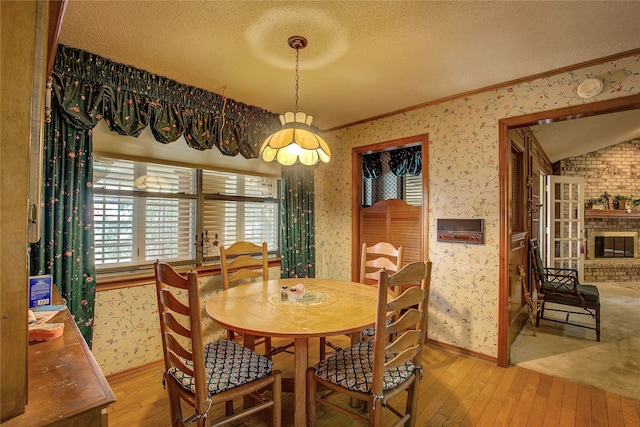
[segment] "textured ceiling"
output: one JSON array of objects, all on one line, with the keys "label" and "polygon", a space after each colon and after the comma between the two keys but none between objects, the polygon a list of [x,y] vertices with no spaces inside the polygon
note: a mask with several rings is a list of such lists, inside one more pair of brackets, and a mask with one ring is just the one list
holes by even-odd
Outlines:
[{"label": "textured ceiling", "polygon": [[321,129],[329,129],[451,96],[626,51],[640,47],[640,1],[534,1],[458,1],[452,2],[418,1],[94,1],[69,0],[60,35],[60,43],[75,47],[249,104],[277,113],[293,110],[295,106],[295,51],[286,44],[292,34],[306,37],[310,45],[299,52],[299,109],[314,116],[314,124]]}]

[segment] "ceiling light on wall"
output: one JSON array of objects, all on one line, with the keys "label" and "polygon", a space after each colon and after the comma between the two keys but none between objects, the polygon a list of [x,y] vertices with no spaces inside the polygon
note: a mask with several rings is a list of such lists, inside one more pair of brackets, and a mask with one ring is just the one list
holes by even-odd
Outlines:
[{"label": "ceiling light on wall", "polygon": [[296,51],[295,85],[295,112],[289,112],[279,116],[282,124],[282,129],[269,136],[263,143],[260,154],[265,161],[270,162],[274,160],[283,165],[292,165],[299,162],[305,165],[313,165],[320,161],[329,162],[331,154],[328,146],[322,137],[313,132],[311,125],[313,117],[298,111],[298,56],[299,50],[307,46],[307,40],[299,35],[288,38],[288,45]]},{"label": "ceiling light on wall", "polygon": [[603,88],[603,83],[601,79],[595,78],[587,78],[579,84],[577,89],[577,93],[581,98],[586,99],[591,98],[597,95],[601,92]]}]

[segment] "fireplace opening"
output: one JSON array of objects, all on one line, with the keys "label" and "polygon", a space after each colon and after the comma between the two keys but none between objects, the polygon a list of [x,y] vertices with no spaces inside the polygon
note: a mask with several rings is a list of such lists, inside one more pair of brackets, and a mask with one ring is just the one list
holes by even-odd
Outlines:
[{"label": "fireplace opening", "polygon": [[594,233],[594,247],[594,258],[636,258],[637,253],[637,245],[636,241],[637,237],[637,233],[633,232],[628,233],[624,232],[612,232],[610,233]]}]

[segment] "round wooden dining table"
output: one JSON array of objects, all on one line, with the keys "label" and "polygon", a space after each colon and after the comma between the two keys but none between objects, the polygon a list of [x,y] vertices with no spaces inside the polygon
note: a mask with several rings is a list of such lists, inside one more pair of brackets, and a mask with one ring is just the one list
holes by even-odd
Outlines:
[{"label": "round wooden dining table", "polygon": [[[295,373],[293,378],[295,410],[295,427],[306,426],[306,370],[308,366],[308,344],[310,338],[346,334],[352,334],[352,341],[356,342],[360,336],[360,331],[375,324],[377,301],[377,291],[375,287],[353,282],[316,278],[304,279],[282,279],[245,283],[221,292],[210,298],[206,305],[207,314],[219,324],[227,328],[244,334],[245,344],[252,349],[255,336],[263,336],[289,338],[294,340]],[[304,295],[296,295],[290,288],[301,283],[305,289]],[[282,300],[281,295],[282,287],[287,287],[288,299]]]}]

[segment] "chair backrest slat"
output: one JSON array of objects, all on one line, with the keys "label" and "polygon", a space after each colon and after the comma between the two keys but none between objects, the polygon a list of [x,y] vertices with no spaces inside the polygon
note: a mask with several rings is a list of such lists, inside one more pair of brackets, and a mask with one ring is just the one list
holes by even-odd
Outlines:
[{"label": "chair backrest slat", "polygon": [[160,296],[162,303],[166,308],[172,312],[178,313],[184,316],[189,316],[190,311],[189,307],[182,302],[172,293],[170,289],[165,288],[160,290]]},{"label": "chair backrest slat", "polygon": [[172,365],[172,366],[176,368],[187,375],[194,376],[195,376],[193,370],[185,364],[183,362],[180,355],[176,353],[172,352],[168,352]]},{"label": "chair backrest slat", "polygon": [[419,351],[419,344],[412,347],[408,347],[404,349],[399,353],[393,353],[395,356],[389,359],[384,365],[385,370],[387,370],[401,365],[407,362],[412,360]]},{"label": "chair backrest slat", "polygon": [[189,289],[188,288],[188,281],[174,270],[169,264],[163,263],[159,263],[161,266],[156,273],[157,280],[162,283],[169,284],[173,288],[177,288],[185,290]]},{"label": "chair backrest slat", "polygon": [[387,345],[385,350],[387,354],[396,354],[400,352],[402,348],[410,347],[421,341],[423,334],[419,331],[413,330],[409,330],[411,331],[406,331],[397,338]]},{"label": "chair backrest slat", "polygon": [[422,314],[419,310],[415,309],[409,309],[399,315],[399,319],[394,321],[387,326],[386,331],[388,335],[394,335],[399,332],[419,327],[420,322],[422,318]]},{"label": "chair backrest slat", "polygon": [[406,289],[400,296],[393,300],[388,302],[388,307],[390,311],[397,312],[399,307],[407,307],[419,304],[422,300],[423,292],[420,287],[414,286]]},{"label": "chair backrest slat", "polygon": [[220,250],[223,287],[226,291],[232,283],[245,279],[260,278],[263,280],[268,280],[268,254],[267,243],[263,242],[261,246],[250,242],[241,241],[234,243],[228,247],[221,247]]},{"label": "chair backrest slat", "polygon": [[189,349],[185,348],[181,342],[171,333],[166,334],[167,342],[167,346],[171,352],[172,352],[185,359],[192,360],[193,356]]},{"label": "chair backrest slat", "polygon": [[367,246],[367,242],[363,242],[361,248],[360,271],[360,283],[367,284],[373,284],[377,283],[378,277],[377,272],[383,268],[392,273],[399,271],[402,267],[403,263],[403,246],[396,248],[391,243],[385,242],[380,242],[372,246]]},{"label": "chair backrest slat", "polygon": [[167,334],[174,332],[182,336],[190,339],[192,335],[192,331],[180,323],[171,312],[164,312],[163,315],[163,319]]}]

